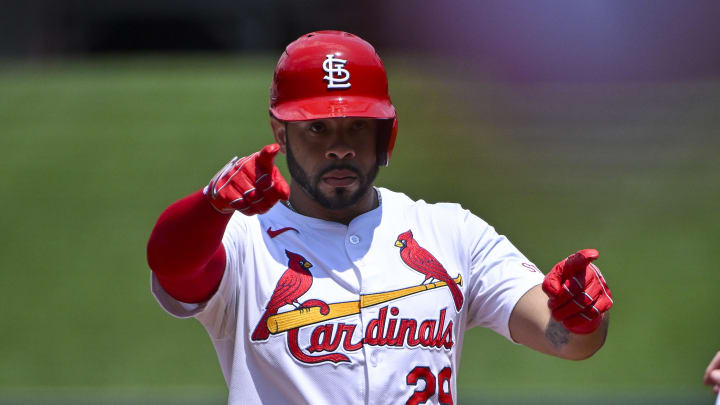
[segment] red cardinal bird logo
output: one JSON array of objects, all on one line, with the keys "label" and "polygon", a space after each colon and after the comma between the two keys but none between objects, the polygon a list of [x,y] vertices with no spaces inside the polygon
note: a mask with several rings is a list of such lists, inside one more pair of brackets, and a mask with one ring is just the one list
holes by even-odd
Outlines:
[{"label": "red cardinal bird logo", "polygon": [[312,275],[308,270],[313,265],[301,255],[285,250],[286,255],[289,259],[288,264],[288,268],[283,274],[279,280],[266,307],[266,311],[253,332],[250,338],[254,341],[265,340],[269,337],[269,331],[267,327],[267,319],[271,316],[277,313],[280,308],[286,305],[293,305],[298,308],[303,307],[297,300],[308,291],[313,281]]},{"label": "red cardinal bird logo", "polygon": [[413,237],[412,231],[408,230],[398,236],[396,241],[395,246],[400,248],[400,255],[403,261],[411,268],[425,275],[425,279],[423,284],[429,280],[431,281],[434,279],[445,282],[449,288],[456,306],[456,310],[459,311],[463,304],[464,299],[461,291],[455,282],[449,275],[447,271],[439,261],[430,253],[419,245]]}]

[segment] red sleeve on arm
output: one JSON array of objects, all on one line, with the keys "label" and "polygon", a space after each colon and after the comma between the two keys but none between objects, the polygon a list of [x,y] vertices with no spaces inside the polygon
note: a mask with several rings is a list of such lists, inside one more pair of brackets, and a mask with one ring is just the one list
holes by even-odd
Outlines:
[{"label": "red sleeve on arm", "polygon": [[212,208],[200,190],[172,204],[160,216],[151,234],[147,248],[148,263],[164,289],[174,298],[183,302],[194,303],[207,301],[217,289],[224,274],[226,259],[222,238],[226,227],[232,215],[221,214]]}]

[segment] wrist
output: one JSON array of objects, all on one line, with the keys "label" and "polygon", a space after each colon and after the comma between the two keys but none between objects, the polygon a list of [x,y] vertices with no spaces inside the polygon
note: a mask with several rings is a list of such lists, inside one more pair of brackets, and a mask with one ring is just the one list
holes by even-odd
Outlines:
[{"label": "wrist", "polygon": [[213,198],[210,192],[210,186],[208,185],[203,188],[200,192],[201,192],[208,205],[212,207],[214,212],[223,216],[229,216],[234,213],[234,209],[224,207],[224,203]]},{"label": "wrist", "polygon": [[599,326],[589,334],[579,334],[570,332],[569,344],[566,348],[566,358],[573,360],[584,360],[594,355],[604,344],[606,340],[609,323],[609,316],[608,312],[602,313],[602,320]]}]

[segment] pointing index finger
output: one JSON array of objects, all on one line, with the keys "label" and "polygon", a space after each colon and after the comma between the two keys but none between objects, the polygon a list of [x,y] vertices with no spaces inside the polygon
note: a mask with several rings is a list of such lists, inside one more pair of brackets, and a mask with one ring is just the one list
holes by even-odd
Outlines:
[{"label": "pointing index finger", "polygon": [[256,159],[256,166],[260,168],[263,172],[268,173],[271,171],[274,165],[274,159],[280,148],[280,147],[277,143],[273,143],[265,146],[261,149],[257,158]]},{"label": "pointing index finger", "polygon": [[567,279],[586,268],[590,263],[599,257],[599,252],[594,249],[583,249],[570,256],[565,262],[562,273],[562,278]]}]

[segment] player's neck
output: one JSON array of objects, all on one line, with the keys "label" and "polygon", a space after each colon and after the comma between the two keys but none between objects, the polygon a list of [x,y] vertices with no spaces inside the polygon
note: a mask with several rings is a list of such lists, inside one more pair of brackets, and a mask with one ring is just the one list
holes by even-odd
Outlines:
[{"label": "player's neck", "polygon": [[354,204],[346,208],[340,209],[329,209],[321,205],[313,198],[300,186],[295,181],[290,184],[290,208],[294,211],[303,215],[329,221],[341,223],[347,225],[356,217],[364,213],[374,209],[379,205],[378,196],[374,187],[370,187],[364,195]]}]

